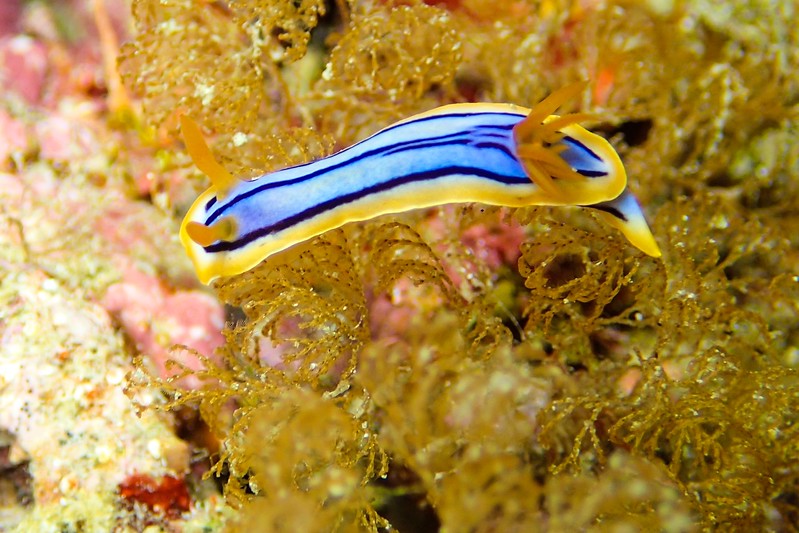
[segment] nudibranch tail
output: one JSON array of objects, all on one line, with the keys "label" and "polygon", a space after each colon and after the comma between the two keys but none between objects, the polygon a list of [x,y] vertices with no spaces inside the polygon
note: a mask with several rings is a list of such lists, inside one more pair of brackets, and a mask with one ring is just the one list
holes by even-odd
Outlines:
[{"label": "nudibranch tail", "polygon": [[613,200],[583,207],[588,207],[599,211],[598,215],[609,224],[620,230],[625,237],[637,248],[652,257],[661,257],[661,252],[650,229],[637,198],[626,188],[623,193]]},{"label": "nudibranch tail", "polygon": [[239,181],[217,162],[205,141],[201,130],[198,124],[186,115],[180,115],[180,122],[181,133],[188,152],[196,167],[210,178],[214,189],[221,200],[231,188]]}]

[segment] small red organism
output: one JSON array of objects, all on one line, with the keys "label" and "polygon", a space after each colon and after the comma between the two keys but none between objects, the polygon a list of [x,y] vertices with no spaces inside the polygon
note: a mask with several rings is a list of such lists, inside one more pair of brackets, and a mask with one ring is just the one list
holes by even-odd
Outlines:
[{"label": "small red organism", "polygon": [[167,518],[177,518],[181,513],[189,510],[191,499],[184,480],[167,475],[158,480],[144,474],[133,474],[120,484],[119,493],[123,500],[130,503],[142,503],[155,512],[163,513]]},{"label": "small red organism", "polygon": [[616,76],[615,69],[608,67],[599,70],[597,73],[593,91],[593,101],[595,105],[606,106],[612,91]]}]

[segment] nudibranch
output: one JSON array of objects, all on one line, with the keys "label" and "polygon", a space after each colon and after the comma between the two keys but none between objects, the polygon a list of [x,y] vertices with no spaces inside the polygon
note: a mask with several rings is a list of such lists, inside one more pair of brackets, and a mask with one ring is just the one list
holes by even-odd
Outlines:
[{"label": "nudibranch", "polygon": [[517,207],[535,205],[570,205],[594,207],[634,245],[651,256],[661,255],[635,197],[626,188],[627,176],[618,154],[606,140],[576,124],[587,116],[583,114],[553,115],[560,105],[586,87],[582,82],[552,93],[531,110],[511,104],[475,103],[446,105],[400,121],[381,130],[366,139],[325,158],[268,173],[248,181],[235,178],[214,159],[196,123],[181,115],[181,129],[187,149],[197,167],[211,178],[212,186],[200,195],[188,211],[180,229],[180,237],[203,283],[245,272],[273,254],[346,223],[370,219],[377,216],[450,203],[470,202]]}]

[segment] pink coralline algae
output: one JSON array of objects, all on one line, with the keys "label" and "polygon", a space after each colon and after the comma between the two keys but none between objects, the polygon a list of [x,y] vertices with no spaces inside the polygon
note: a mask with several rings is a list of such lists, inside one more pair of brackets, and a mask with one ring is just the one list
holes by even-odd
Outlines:
[{"label": "pink coralline algae", "polygon": [[0,37],[6,34],[14,33],[17,29],[18,23],[17,25],[21,4],[21,0],[6,0],[0,3]]},{"label": "pink coralline algae", "polygon": [[0,71],[0,83],[8,90],[32,104],[38,103],[41,99],[51,67],[49,61],[47,46],[25,35],[20,35],[11,37],[0,37],[0,63],[3,67]]},{"label": "pink coralline algae", "polygon": [[8,112],[0,107],[0,138],[3,140],[0,143],[0,171],[8,171],[15,160],[20,160],[31,147],[31,135],[29,131],[29,127],[22,121],[15,118]]},{"label": "pink coralline algae", "polygon": [[[169,350],[173,345],[178,343],[207,356],[213,356],[214,350],[224,342],[220,332],[224,324],[224,314],[218,302],[206,293],[194,290],[171,291],[156,277],[148,275],[134,269],[126,269],[123,280],[110,286],[101,300],[102,305],[118,320],[139,351],[149,357],[163,378],[171,374],[167,369],[167,360],[173,359],[192,369],[201,369],[201,363],[187,350]],[[199,384],[195,378],[187,378],[184,386],[195,387]]]},{"label": "pink coralline algae", "polygon": [[[119,110],[118,122],[111,121],[92,7],[98,3],[73,0],[55,9],[47,3],[0,2],[0,432],[9,436],[2,444],[8,466],[28,474],[34,503],[20,501],[17,508],[3,501],[0,530],[38,531],[83,529],[89,531],[136,530],[140,525],[158,523],[171,530],[178,521],[185,523],[194,498],[183,476],[198,484],[204,466],[190,465],[190,445],[176,435],[176,417],[142,409],[164,401],[158,390],[130,391],[128,385],[138,356],[166,377],[166,359],[173,358],[191,368],[198,368],[197,352],[211,357],[222,342],[223,308],[209,293],[199,291],[177,241],[171,210],[141,199],[148,196],[135,188],[133,176],[162,174],[144,134],[134,126],[135,119]],[[152,493],[171,502],[148,504],[148,489],[136,479],[156,480]],[[112,17],[125,17],[130,6],[111,0],[107,6]],[[175,178],[174,198],[185,197],[186,179]],[[195,515],[215,512],[207,499]],[[126,24],[115,18],[109,26],[118,30]],[[199,384],[189,378],[181,384],[189,389]],[[185,174],[185,170],[170,168],[168,175]],[[71,40],[58,33],[75,30]],[[122,505],[121,493],[134,505]],[[172,350],[174,345],[188,346],[189,350]]]}]

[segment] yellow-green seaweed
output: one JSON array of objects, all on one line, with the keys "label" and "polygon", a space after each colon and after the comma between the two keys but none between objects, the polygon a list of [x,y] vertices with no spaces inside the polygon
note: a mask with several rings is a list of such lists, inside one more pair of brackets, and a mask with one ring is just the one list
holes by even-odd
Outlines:
[{"label": "yellow-green seaweed", "polygon": [[[216,133],[215,151],[232,171],[273,168],[329,153],[408,113],[472,93],[475,98],[529,104],[570,81],[611,76],[607,94],[585,93],[581,107],[604,118],[600,126],[624,157],[632,187],[650,213],[663,260],[641,257],[583,211],[535,208],[511,211],[527,232],[518,265],[497,273],[463,248],[460,235],[471,226],[507,221],[500,209],[456,208],[454,216],[434,210],[442,227],[437,232],[422,212],[384,218],[330,232],[241,276],[216,283],[219,299],[242,310],[244,319],[227,325],[222,365],[207,364],[208,387],[190,392],[150,378],[141,382],[165,388],[171,405],[194,404],[223,444],[215,472],[230,471],[226,495],[240,510],[239,530],[256,523],[310,531],[378,530],[388,523],[378,515],[407,494],[432,508],[442,531],[567,530],[791,530],[797,527],[799,364],[797,249],[799,64],[796,4],[746,0],[727,2],[721,11],[715,2],[574,2],[563,0],[516,2],[507,11],[483,0],[448,2],[449,10],[412,1],[314,3],[135,0],[136,39],[124,48],[121,66],[128,85],[144,99],[146,119],[166,126],[178,110],[199,119]],[[300,71],[286,68],[309,47],[325,67]],[[323,10],[332,13],[327,41],[315,43],[310,34]],[[310,77],[306,94],[291,94],[285,79],[300,72]],[[271,349],[282,353],[282,365],[265,364]],[[412,472],[403,483],[389,473]]]}]

